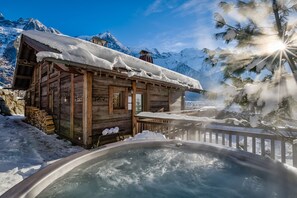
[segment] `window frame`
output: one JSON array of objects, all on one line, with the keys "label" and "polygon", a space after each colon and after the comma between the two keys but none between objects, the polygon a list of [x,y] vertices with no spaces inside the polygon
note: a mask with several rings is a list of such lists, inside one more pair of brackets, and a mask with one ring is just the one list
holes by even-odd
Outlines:
[{"label": "window frame", "polygon": [[[116,86],[109,86],[109,114],[111,114],[116,113],[114,114],[128,113],[128,87]],[[123,103],[119,106],[121,107],[115,107],[114,102],[114,98],[116,93],[120,93],[118,94],[121,95],[120,103]]]}]

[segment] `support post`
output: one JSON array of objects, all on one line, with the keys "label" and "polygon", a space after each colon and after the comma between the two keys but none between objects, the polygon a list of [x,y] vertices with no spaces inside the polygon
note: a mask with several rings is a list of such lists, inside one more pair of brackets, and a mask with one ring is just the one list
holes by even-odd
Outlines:
[{"label": "support post", "polygon": [[83,90],[83,142],[85,146],[88,146],[92,144],[92,140],[90,136],[92,135],[92,84],[93,76],[91,72],[86,72],[84,73]]},{"label": "support post", "polygon": [[297,167],[297,139],[295,139],[294,141],[293,139],[293,145],[292,143],[293,150],[292,148],[293,154],[293,166],[296,167]]},{"label": "support post", "polygon": [[74,113],[75,103],[74,105],[75,101],[74,84],[74,74],[71,74],[71,87],[70,102],[70,138],[73,139],[74,137]]},{"label": "support post", "polygon": [[132,136],[136,136],[134,135],[138,132],[137,129],[137,122],[135,117],[136,111],[136,82],[134,81],[132,81]]}]

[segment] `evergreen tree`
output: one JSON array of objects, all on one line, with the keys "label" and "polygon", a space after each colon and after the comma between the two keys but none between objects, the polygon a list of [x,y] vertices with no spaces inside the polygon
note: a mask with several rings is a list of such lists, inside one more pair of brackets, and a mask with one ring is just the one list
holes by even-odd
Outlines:
[{"label": "evergreen tree", "polygon": [[[296,64],[297,58],[296,54],[297,50],[297,0],[231,0],[219,2],[219,7],[221,11],[214,14],[216,27],[221,31],[215,34],[216,39],[222,40],[231,47],[227,49],[221,49],[213,50],[203,49],[208,56],[205,61],[213,66],[218,65],[223,67],[224,74],[226,79],[231,79],[233,85],[238,88],[242,88],[230,103],[236,103],[252,109],[265,108],[262,112],[262,119],[278,120],[279,117],[290,117],[291,109],[290,104],[296,104],[296,98],[287,91],[289,87],[281,85],[290,81],[290,85],[292,85],[291,81],[287,78],[283,78],[285,70],[288,74],[292,72],[296,82],[297,76],[297,69]],[[252,83],[252,79],[242,79],[240,75],[247,71],[260,73],[265,69],[269,70],[270,74],[263,81],[262,85],[254,84],[258,89],[252,95],[243,89],[247,87],[248,83]],[[274,96],[269,98],[268,101],[263,100],[266,93],[263,87],[275,91]],[[267,112],[267,108],[269,103],[277,104]]]},{"label": "evergreen tree", "polygon": [[220,64],[224,67],[224,73],[226,78],[234,77],[238,76],[247,70],[259,73],[265,68],[269,70],[272,74],[281,67],[288,64],[293,72],[297,72],[297,68],[295,64],[296,58],[296,50],[297,38],[296,34],[297,22],[296,18],[297,10],[297,0],[252,0],[244,1],[238,0],[236,1],[223,1],[219,3],[222,13],[214,13],[216,27],[223,31],[214,34],[216,38],[224,40],[228,44],[232,46],[231,49],[219,50],[213,51],[205,49],[205,51],[208,55],[207,62],[213,65]]}]

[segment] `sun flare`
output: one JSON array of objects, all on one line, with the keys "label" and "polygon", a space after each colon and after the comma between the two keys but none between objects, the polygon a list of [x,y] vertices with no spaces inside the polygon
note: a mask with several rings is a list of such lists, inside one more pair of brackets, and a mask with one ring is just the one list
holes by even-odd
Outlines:
[{"label": "sun flare", "polygon": [[286,42],[285,44],[284,42],[280,40],[276,40],[271,42],[267,45],[267,50],[269,53],[273,53],[279,51],[285,51],[287,48]]}]

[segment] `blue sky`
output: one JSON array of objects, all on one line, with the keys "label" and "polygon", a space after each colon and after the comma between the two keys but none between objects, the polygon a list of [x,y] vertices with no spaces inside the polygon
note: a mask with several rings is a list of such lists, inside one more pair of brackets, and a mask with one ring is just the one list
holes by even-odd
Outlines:
[{"label": "blue sky", "polygon": [[205,47],[214,48],[219,45],[213,39],[214,25],[212,16],[213,11],[216,7],[216,0],[118,0],[109,1],[97,0],[52,0],[48,1],[32,0],[1,0],[1,6],[0,10],[7,19],[15,20],[21,17],[26,18],[35,18],[39,20],[47,26],[56,28],[65,34],[73,36],[84,35],[93,35],[102,32],[109,31],[113,34],[126,46],[144,48],[144,47],[151,48],[155,47],[162,51],[178,51],[188,47],[201,48]]}]

